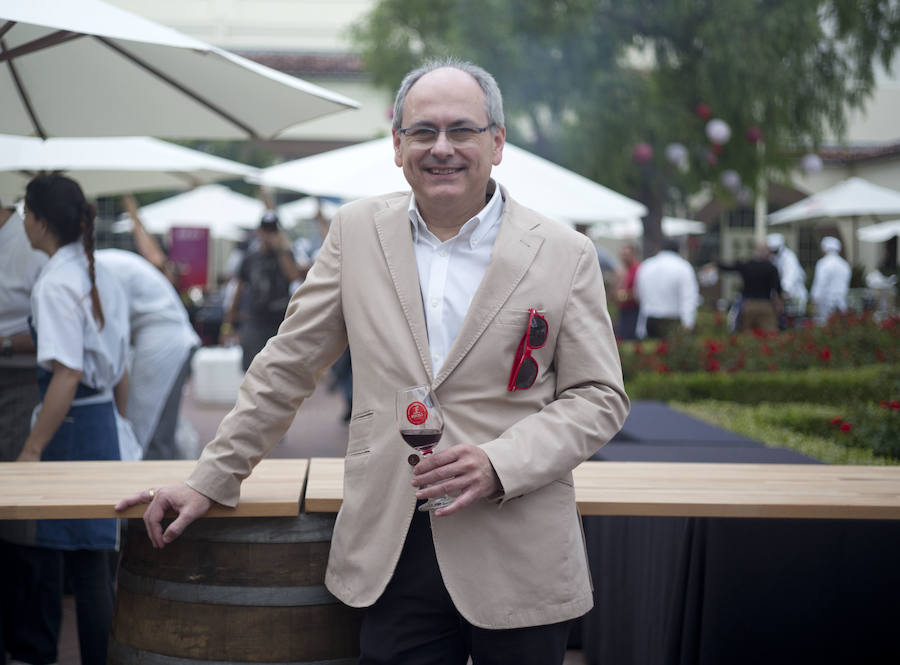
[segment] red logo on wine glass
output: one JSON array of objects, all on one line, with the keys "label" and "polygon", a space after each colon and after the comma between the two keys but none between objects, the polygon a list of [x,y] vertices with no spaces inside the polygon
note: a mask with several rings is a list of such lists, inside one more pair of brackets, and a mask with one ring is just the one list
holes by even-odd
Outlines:
[{"label": "red logo on wine glass", "polygon": [[414,425],[420,425],[424,423],[428,416],[428,411],[426,407],[423,403],[417,401],[410,404],[407,409],[406,415],[409,422]]}]

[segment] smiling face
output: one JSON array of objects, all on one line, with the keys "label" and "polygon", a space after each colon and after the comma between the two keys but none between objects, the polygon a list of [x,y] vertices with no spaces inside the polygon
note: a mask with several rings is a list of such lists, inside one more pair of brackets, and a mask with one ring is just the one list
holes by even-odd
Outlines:
[{"label": "smiling face", "polygon": [[[505,139],[505,128],[490,128],[463,145],[452,143],[442,131],[432,146],[421,147],[395,130],[393,134],[396,164],[401,167],[415,195],[417,204],[426,222],[441,220],[441,226],[461,225],[485,206],[485,194],[492,166],[500,163]],[[442,129],[458,126],[483,127],[489,124],[483,90],[472,76],[455,68],[441,68],[425,74],[410,89],[403,105],[402,124],[404,128],[420,125]]]}]

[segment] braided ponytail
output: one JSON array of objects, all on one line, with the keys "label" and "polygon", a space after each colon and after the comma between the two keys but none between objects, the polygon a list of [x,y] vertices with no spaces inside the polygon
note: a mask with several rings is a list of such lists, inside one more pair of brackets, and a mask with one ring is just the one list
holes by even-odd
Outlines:
[{"label": "braided ponytail", "polygon": [[56,173],[43,173],[34,177],[27,185],[25,199],[26,207],[34,213],[37,218],[45,221],[51,231],[62,245],[69,244],[81,237],[88,263],[88,271],[91,284],[90,292],[93,316],[101,329],[105,326],[105,320],[96,283],[94,256],[94,219],[96,215],[96,208],[85,199],[82,189],[74,180]]},{"label": "braided ponytail", "polygon": [[81,224],[82,232],[82,240],[84,248],[88,261],[88,270],[91,286],[92,313],[101,331],[105,324],[105,320],[99,295],[96,284],[94,249],[94,219],[96,215],[96,210],[94,206],[85,201],[82,207],[82,220]]}]

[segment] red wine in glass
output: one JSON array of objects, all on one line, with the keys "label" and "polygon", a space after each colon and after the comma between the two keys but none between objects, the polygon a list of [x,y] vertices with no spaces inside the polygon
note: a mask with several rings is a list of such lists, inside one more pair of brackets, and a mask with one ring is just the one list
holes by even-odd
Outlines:
[{"label": "red wine in glass", "polygon": [[[396,397],[396,410],[398,429],[402,438],[408,445],[417,450],[424,456],[431,454],[441,438],[443,429],[443,420],[441,408],[430,386],[415,386],[399,390]],[[453,502],[453,497],[445,495],[430,499],[418,508],[423,512],[446,506]]]},{"label": "red wine in glass", "polygon": [[435,429],[425,429],[421,430],[401,430],[400,433],[406,443],[424,455],[430,454],[439,441],[442,435],[442,431]]}]

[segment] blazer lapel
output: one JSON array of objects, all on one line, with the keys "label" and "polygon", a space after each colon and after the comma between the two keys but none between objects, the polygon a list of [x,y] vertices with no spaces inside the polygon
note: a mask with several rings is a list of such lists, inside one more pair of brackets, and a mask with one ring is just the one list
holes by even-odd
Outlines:
[{"label": "blazer lapel", "polygon": [[500,228],[489,265],[465,316],[460,332],[453,344],[439,374],[434,381],[435,388],[445,380],[466,355],[512,293],[526,273],[543,241],[543,237],[531,231],[542,223],[538,218],[533,218],[533,224],[528,224],[528,216],[523,220],[520,213],[525,212],[503,191],[506,202]]},{"label": "blazer lapel", "polygon": [[[434,378],[430,358],[426,323],[422,301],[416,260],[413,246],[411,229],[406,206],[401,209],[390,207],[375,215],[375,225],[384,256],[400,303],[429,379]],[[403,199],[408,203],[408,197]]]}]

